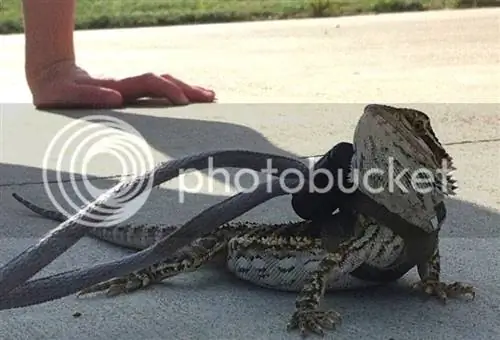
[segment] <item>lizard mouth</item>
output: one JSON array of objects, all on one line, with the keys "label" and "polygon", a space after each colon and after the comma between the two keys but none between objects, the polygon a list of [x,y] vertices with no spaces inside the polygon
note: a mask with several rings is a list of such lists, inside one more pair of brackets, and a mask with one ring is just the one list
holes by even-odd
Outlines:
[{"label": "lizard mouth", "polygon": [[429,129],[428,134],[420,136],[421,139],[425,144],[432,152],[434,156],[434,160],[436,165],[436,170],[440,169],[437,177],[436,175],[435,181],[438,188],[446,188],[446,190],[443,189],[443,193],[447,195],[454,195],[457,188],[456,181],[453,177],[452,173],[456,169],[453,164],[453,160],[451,156],[447,153],[441,145],[437,137],[431,129]]}]

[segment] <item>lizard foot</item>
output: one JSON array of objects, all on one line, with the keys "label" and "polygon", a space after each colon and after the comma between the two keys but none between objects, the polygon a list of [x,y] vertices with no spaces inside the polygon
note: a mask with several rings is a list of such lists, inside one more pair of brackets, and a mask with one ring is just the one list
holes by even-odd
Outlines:
[{"label": "lizard foot", "polygon": [[109,296],[115,296],[120,294],[129,293],[148,286],[152,283],[151,277],[146,273],[133,273],[128,276],[118,278],[114,278],[91,286],[87,288],[83,289],[76,294],[79,296],[96,292],[107,290],[106,295]]},{"label": "lizard foot", "polygon": [[434,296],[438,298],[442,303],[446,303],[449,297],[455,297],[463,295],[470,295],[473,300],[475,297],[475,293],[474,288],[470,285],[463,283],[459,282],[455,282],[451,284],[433,280],[427,280],[425,281],[420,281],[414,284],[413,287],[416,290],[422,291],[429,296]]},{"label": "lizard foot", "polygon": [[298,328],[300,331],[302,336],[306,336],[309,331],[310,331],[319,335],[324,335],[324,331],[323,328],[334,329],[337,325],[341,323],[341,315],[335,311],[331,310],[326,311],[314,310],[297,310],[292,316],[291,320],[287,327],[288,331]]}]

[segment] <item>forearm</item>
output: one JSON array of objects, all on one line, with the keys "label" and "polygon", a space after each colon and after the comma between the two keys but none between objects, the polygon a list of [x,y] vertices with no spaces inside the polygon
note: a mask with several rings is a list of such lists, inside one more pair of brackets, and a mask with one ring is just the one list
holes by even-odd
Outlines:
[{"label": "forearm", "polygon": [[31,78],[39,76],[40,70],[45,69],[59,61],[75,59],[73,38],[75,7],[76,0],[66,0],[62,1],[46,0],[23,0],[24,23],[25,29],[25,62],[26,74],[29,83]]}]

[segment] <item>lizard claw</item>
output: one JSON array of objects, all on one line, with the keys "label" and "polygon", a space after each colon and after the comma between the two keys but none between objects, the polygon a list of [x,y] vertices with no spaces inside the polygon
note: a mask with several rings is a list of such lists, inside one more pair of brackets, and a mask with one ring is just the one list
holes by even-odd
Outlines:
[{"label": "lizard claw", "polygon": [[309,331],[317,334],[323,336],[324,332],[323,328],[335,329],[337,325],[341,323],[341,318],[340,314],[332,310],[327,311],[311,310],[298,310],[293,314],[290,322],[287,327],[288,331],[298,328],[300,331],[303,337],[307,336]]},{"label": "lizard claw", "polygon": [[115,278],[93,285],[78,292],[76,296],[79,296],[96,292],[107,290],[106,295],[109,297],[115,296],[121,294],[129,293],[145,287],[149,286],[152,282],[151,278],[145,273],[134,273],[128,276],[119,278]]},{"label": "lizard claw", "polygon": [[427,280],[418,282],[413,285],[413,289],[418,290],[423,292],[429,296],[436,296],[444,305],[449,297],[455,297],[463,295],[469,295],[473,300],[475,297],[475,293],[474,288],[470,285],[460,282],[455,282],[451,284],[433,280]]}]

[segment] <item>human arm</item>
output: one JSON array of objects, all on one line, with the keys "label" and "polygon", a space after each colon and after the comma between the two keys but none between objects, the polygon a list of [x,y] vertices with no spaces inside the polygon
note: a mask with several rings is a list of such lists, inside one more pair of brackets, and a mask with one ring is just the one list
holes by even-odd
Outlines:
[{"label": "human arm", "polygon": [[33,103],[38,108],[61,107],[118,107],[142,97],[151,97],[162,98],[176,105],[187,104],[191,102],[211,102],[216,99],[213,91],[186,84],[170,75],[159,75],[148,73],[123,79],[105,79],[92,77],[76,63],[73,35],[75,23],[75,12],[76,0],[55,1],[23,0],[23,6],[25,33],[25,70],[27,82],[33,96]]}]

